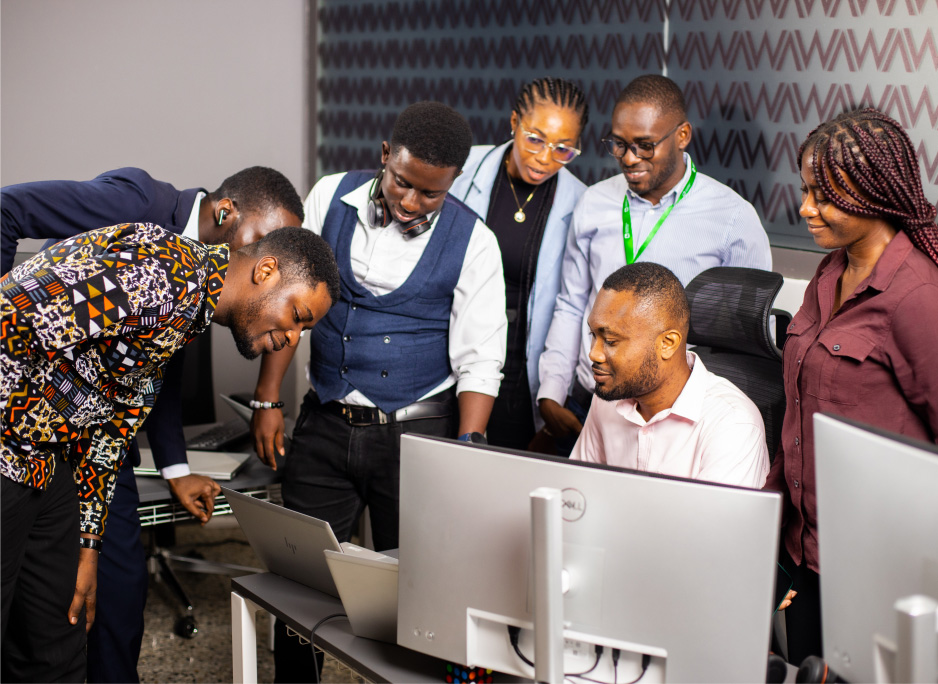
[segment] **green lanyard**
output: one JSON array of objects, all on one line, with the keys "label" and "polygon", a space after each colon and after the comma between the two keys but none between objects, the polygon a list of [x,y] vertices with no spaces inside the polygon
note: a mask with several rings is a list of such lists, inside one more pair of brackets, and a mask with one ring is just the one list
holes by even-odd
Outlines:
[{"label": "green lanyard", "polygon": [[650,243],[674,207],[690,190],[695,180],[697,170],[691,158],[690,163],[691,172],[687,182],[674,203],[669,206],[639,249],[637,255],[634,251],[629,201],[627,191],[624,198],[622,211],[623,237],[627,264],[634,263]]}]

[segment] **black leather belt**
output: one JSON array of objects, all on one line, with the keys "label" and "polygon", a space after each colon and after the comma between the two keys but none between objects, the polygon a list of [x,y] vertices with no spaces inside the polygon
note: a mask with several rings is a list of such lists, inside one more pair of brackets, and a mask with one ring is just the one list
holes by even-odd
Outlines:
[{"label": "black leather belt", "polygon": [[377,408],[344,404],[337,401],[328,402],[320,405],[323,411],[341,417],[351,426],[366,426],[397,423],[420,419],[449,417],[452,413],[455,395],[455,389],[449,389],[425,400],[416,402],[390,413],[386,413]]},{"label": "black leather belt", "polygon": [[585,410],[589,410],[592,401],[593,393],[586,389],[575,378],[570,394],[571,398]]}]

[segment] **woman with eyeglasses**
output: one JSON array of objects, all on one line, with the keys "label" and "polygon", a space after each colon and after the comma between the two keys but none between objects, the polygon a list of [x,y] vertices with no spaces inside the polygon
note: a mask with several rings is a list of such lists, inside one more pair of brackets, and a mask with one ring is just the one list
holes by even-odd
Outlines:
[{"label": "woman with eyeglasses", "polygon": [[569,80],[542,77],[523,86],[510,115],[511,140],[499,146],[474,146],[462,172],[450,190],[451,196],[459,198],[482,217],[498,238],[505,274],[508,324],[507,357],[503,370],[504,378],[487,427],[488,443],[525,450],[542,422],[534,402],[538,387],[538,359],[542,353],[560,285],[561,262],[569,224],[575,204],[587,187],[564,167],[580,155],[579,138],[589,118],[585,94]]}]

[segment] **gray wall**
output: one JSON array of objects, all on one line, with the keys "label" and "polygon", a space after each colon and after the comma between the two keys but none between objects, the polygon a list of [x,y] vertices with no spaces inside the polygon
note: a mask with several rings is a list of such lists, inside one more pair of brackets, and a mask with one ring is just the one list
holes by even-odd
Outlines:
[{"label": "gray wall", "polygon": [[[136,165],[181,188],[199,186],[214,190],[226,176],[250,165],[267,165],[283,171],[304,197],[310,186],[306,168],[306,62],[307,0],[153,0],[148,2],[120,0],[3,0],[0,4],[0,143],[0,185],[46,179],[88,179],[107,169]],[[252,391],[259,366],[238,357],[229,334],[218,327],[213,336],[216,391]],[[282,397],[289,401],[294,393],[292,378]],[[229,416],[226,406],[218,415]]]}]

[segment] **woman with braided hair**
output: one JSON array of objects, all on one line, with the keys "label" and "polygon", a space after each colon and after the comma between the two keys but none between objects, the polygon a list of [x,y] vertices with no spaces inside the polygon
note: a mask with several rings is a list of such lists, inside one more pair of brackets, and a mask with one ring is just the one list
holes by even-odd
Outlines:
[{"label": "woman with braided hair", "polygon": [[901,125],[877,110],[861,109],[844,114],[812,130],[798,152],[803,191],[800,212],[819,247],[835,250],[823,259],[806,291],[803,304],[790,324],[784,350],[784,375],[787,405],[780,445],[765,486],[786,495],[780,562],[795,580],[796,595],[785,612],[790,662],[798,664],[808,655],[822,655],[814,455],[813,413],[824,411],[933,443],[938,439],[938,368],[932,351],[938,336],[938,229],[935,224],[936,208],[925,198],[914,146]]},{"label": "woman with braided hair", "polygon": [[534,401],[538,390],[538,361],[543,349],[559,289],[562,257],[573,208],[586,187],[564,167],[579,156],[579,139],[588,119],[588,107],[583,92],[570,81],[542,77],[523,86],[510,115],[511,140],[501,145],[475,146],[450,192],[479,214],[496,235],[502,255],[505,276],[508,314],[507,352],[503,381],[486,430],[491,444],[526,449],[542,422]]}]

